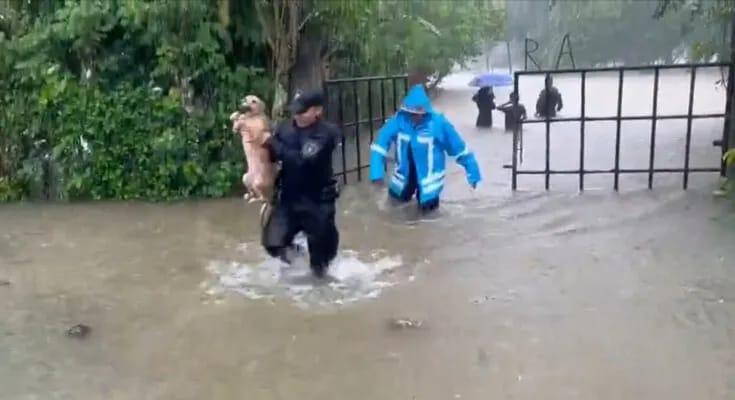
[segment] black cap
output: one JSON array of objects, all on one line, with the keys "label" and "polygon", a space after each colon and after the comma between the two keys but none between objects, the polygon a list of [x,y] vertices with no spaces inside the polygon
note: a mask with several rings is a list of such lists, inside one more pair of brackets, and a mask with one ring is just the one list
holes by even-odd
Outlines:
[{"label": "black cap", "polygon": [[324,97],[322,92],[318,90],[313,90],[311,91],[306,91],[296,94],[288,107],[290,112],[294,114],[300,114],[306,112],[310,108],[316,106],[324,106]]}]

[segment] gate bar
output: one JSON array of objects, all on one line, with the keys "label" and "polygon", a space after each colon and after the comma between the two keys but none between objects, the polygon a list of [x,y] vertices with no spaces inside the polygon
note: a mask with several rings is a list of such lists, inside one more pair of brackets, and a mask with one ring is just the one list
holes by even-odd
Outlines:
[{"label": "gate bar", "polygon": [[[603,169],[583,170],[584,174],[612,174],[616,173],[615,168]],[[704,167],[700,168],[689,168],[689,173],[712,172],[719,172],[719,167]],[[517,175],[543,175],[548,172],[545,170],[518,170]],[[661,168],[654,171],[660,173],[682,173],[686,171],[684,168]],[[575,175],[581,172],[577,169],[572,169],[570,170],[551,170],[550,173],[557,174]],[[616,171],[622,173],[647,173],[650,171],[646,168],[641,168],[639,169],[620,169]]]},{"label": "gate bar", "polygon": [[[512,189],[513,191],[517,190],[517,155],[518,137],[518,133],[519,129],[513,131],[512,150]],[[514,77],[514,91],[517,96],[519,96],[519,76],[518,72],[515,72]],[[522,121],[519,121],[521,128],[522,126]]]},{"label": "gate bar", "polygon": [[366,81],[387,80],[393,80],[398,79],[405,78],[405,75],[391,75],[389,76],[376,76],[362,77],[352,78],[332,79],[327,81],[327,83],[343,83],[362,82]]},{"label": "gate bar", "polygon": [[338,115],[340,122],[342,134],[341,137],[342,169],[343,178],[343,182],[346,186],[347,182],[347,174],[346,151],[346,136],[344,133],[344,116],[343,97],[342,84],[337,82],[338,92]]},{"label": "gate bar", "polygon": [[371,145],[374,140],[374,131],[373,104],[372,81],[367,81],[368,91],[368,116],[370,133],[369,135]]},{"label": "gate bar", "polygon": [[[357,175],[358,181],[361,181],[362,175],[361,166],[360,131],[360,124],[356,122],[355,127],[356,148],[357,168]],[[353,90],[354,112],[355,120],[359,122],[360,114],[359,116],[358,81],[353,79]]]},{"label": "gate bar", "polygon": [[685,150],[684,172],[683,179],[683,189],[685,190],[688,188],[689,170],[690,161],[692,120],[691,116],[693,111],[694,97],[696,78],[696,74],[697,68],[695,67],[691,69],[689,94],[688,113],[686,137]]},{"label": "gate bar", "polygon": [[[599,117],[586,117],[584,121],[591,122],[616,121],[619,120],[623,121],[650,120],[654,117],[650,115],[640,115],[636,116],[622,116],[618,118],[617,116]],[[704,119],[725,118],[727,114],[721,113],[710,113],[706,114],[694,114],[690,117],[693,119]],[[666,115],[656,116],[656,120],[665,120],[688,119],[690,115],[684,114],[675,114],[671,115]],[[579,117],[566,117],[562,118],[554,118],[550,121],[553,123],[558,122],[577,122],[582,119]],[[535,119],[533,120],[527,120],[523,123],[532,124],[546,123],[546,119]]]},{"label": "gate bar", "polygon": [[[545,172],[546,170],[545,179],[545,189],[549,191],[550,181],[550,129],[551,121],[549,108],[550,100],[549,102],[550,94],[549,90],[545,91],[546,100],[544,105],[545,123]],[[550,75],[548,72],[546,75],[546,79],[550,79]]]},{"label": "gate bar", "polygon": [[619,178],[620,164],[621,130],[621,119],[622,109],[623,91],[623,87],[624,71],[621,69],[619,72],[618,88],[617,109],[616,138],[615,141],[615,163],[614,186],[614,190],[617,191],[619,190]]},{"label": "gate bar", "polygon": [[653,190],[653,178],[654,172],[655,152],[656,140],[657,118],[658,93],[659,85],[659,79],[660,71],[657,66],[654,70],[653,104],[652,113],[652,122],[650,138],[649,161],[648,186],[649,190]]},{"label": "gate bar", "polygon": [[[724,177],[727,175],[727,166],[724,159],[724,154],[728,151],[731,146],[730,141],[730,128],[735,121],[732,120],[733,116],[732,111],[733,106],[732,102],[735,95],[735,55],[733,55],[734,60],[732,64],[730,64],[726,89],[726,102],[725,113],[726,115],[724,123],[723,136],[720,144],[722,152],[721,165],[721,176]],[[735,26],[733,30],[735,36]],[[732,147],[735,147],[734,143]]]},{"label": "gate bar", "polygon": [[551,73],[556,74],[568,74],[586,72],[591,73],[608,72],[629,71],[643,71],[657,68],[662,70],[675,69],[708,68],[717,68],[731,65],[728,63],[717,62],[713,63],[693,63],[666,65],[650,65],[628,66],[593,68],[575,68],[550,70],[543,70],[531,71],[527,70],[515,72],[520,75],[543,75]]},{"label": "gate bar", "polygon": [[586,72],[582,72],[581,77],[581,110],[580,117],[581,115],[580,128],[580,164],[579,179],[579,190],[582,191],[584,190],[584,180],[585,138],[585,117],[586,115],[585,110],[586,80]]}]

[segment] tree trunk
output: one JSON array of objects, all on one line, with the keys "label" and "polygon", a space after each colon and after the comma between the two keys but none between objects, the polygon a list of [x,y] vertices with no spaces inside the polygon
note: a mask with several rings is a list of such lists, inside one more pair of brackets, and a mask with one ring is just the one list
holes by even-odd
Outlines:
[{"label": "tree trunk", "polygon": [[328,61],[322,57],[323,43],[321,38],[313,34],[305,34],[300,39],[298,45],[296,60],[291,70],[290,79],[289,95],[292,95],[298,91],[311,90],[321,88],[323,80],[327,79],[328,65]]},{"label": "tree trunk", "polygon": [[263,29],[269,46],[271,50],[271,69],[274,79],[274,98],[272,108],[272,118],[277,119],[283,115],[283,106],[287,103],[290,71],[294,64],[301,32],[306,21],[303,17],[304,11],[304,3],[299,0],[256,0],[255,5],[258,18]]}]

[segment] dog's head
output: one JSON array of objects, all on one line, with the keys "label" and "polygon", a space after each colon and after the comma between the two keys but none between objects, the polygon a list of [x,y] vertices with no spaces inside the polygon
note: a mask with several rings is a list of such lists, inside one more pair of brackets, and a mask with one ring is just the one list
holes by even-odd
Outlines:
[{"label": "dog's head", "polygon": [[258,97],[254,95],[247,95],[241,102],[240,107],[240,111],[245,114],[249,116],[261,115],[265,114],[265,103]]}]

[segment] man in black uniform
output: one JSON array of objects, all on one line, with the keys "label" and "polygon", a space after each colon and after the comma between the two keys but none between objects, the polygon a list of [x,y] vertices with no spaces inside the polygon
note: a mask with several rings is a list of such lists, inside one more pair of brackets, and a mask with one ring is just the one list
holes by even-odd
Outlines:
[{"label": "man in black uniform", "polygon": [[316,276],[321,277],[325,274],[329,264],[336,255],[339,241],[339,235],[335,222],[335,204],[338,196],[337,183],[333,177],[332,154],[341,135],[336,126],[322,120],[324,97],[319,91],[311,91],[295,97],[289,108],[293,116],[279,125],[275,130],[274,134],[266,143],[273,161],[282,163],[274,208],[262,231],[262,244],[269,254],[290,264],[294,252],[299,252],[292,242],[297,233],[303,231],[307,238],[311,269]]}]

